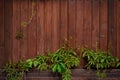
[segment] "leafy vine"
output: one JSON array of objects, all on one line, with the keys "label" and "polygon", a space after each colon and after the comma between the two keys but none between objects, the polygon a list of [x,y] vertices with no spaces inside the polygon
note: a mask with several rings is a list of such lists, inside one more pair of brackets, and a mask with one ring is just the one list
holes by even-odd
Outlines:
[{"label": "leafy vine", "polygon": [[21,39],[24,37],[23,30],[23,28],[28,26],[32,21],[35,15],[36,15],[35,4],[35,0],[32,0],[32,9],[31,13],[32,13],[28,21],[26,22],[27,21],[22,21],[21,23],[21,27],[23,27],[19,29],[16,35],[16,39],[20,40]]},{"label": "leafy vine", "polygon": [[12,63],[8,64],[4,67],[3,72],[7,73],[6,74],[6,80],[22,80],[23,78],[24,72],[28,72],[31,69],[36,69],[40,71],[47,70],[49,69],[52,70],[53,73],[60,73],[58,74],[62,75],[62,80],[71,80],[71,68],[76,67],[80,64],[80,59],[78,55],[76,53],[72,48],[67,46],[64,46],[60,48],[54,53],[50,53],[47,55],[39,55],[32,59],[29,59],[25,61],[20,61],[17,63],[16,64]]}]

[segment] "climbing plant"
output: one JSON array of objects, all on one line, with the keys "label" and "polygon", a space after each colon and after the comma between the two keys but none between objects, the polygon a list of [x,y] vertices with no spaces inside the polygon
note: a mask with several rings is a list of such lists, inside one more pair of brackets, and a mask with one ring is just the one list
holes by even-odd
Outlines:
[{"label": "climbing plant", "polygon": [[35,6],[36,4],[35,5],[35,0],[32,0],[32,8],[31,13],[32,13],[28,21],[22,21],[20,25],[21,25],[21,27],[18,31],[16,35],[16,39],[20,40],[21,39],[24,37],[23,30],[23,29],[29,25],[32,21],[36,14]]}]

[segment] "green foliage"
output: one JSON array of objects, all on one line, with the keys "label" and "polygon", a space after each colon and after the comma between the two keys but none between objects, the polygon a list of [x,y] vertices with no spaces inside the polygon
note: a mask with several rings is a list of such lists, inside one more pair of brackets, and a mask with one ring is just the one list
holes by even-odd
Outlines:
[{"label": "green foliage", "polygon": [[62,74],[62,79],[65,80],[71,80],[71,70],[69,69],[65,69],[67,70],[63,73]]},{"label": "green foliage", "polygon": [[87,62],[85,67],[88,69],[97,69],[97,73],[96,71],[97,76],[101,77],[105,77],[105,75],[104,70],[107,69],[112,68],[116,68],[120,66],[119,63],[120,65],[120,60],[119,59],[112,56],[112,55],[105,53],[107,52],[97,50],[97,51],[86,49],[85,48],[82,52],[83,54],[83,58],[87,59]]},{"label": "green foliage", "polygon": [[33,60],[31,59],[29,59],[25,61],[25,65],[26,71],[27,71],[33,67]]},{"label": "green foliage", "polygon": [[54,53],[53,54],[49,54],[50,58],[50,61],[52,65],[51,66],[53,72],[57,72],[61,74],[62,74],[62,79],[65,80],[70,80],[71,78],[71,70],[69,70],[73,67],[77,67],[80,63],[80,60],[75,51],[70,47],[65,45],[66,46],[64,46],[59,49]]},{"label": "green foliage", "polygon": [[27,71],[32,68],[36,68],[41,71],[43,70],[47,70],[48,67],[47,62],[47,57],[44,55],[38,55],[40,56],[36,56],[34,59],[30,59],[26,60],[25,65],[26,63],[26,69],[29,69]]},{"label": "green foliage", "polygon": [[41,71],[46,70],[48,69],[47,58],[47,56],[43,55],[38,55],[40,56],[36,56],[33,60],[33,66],[39,70]]},{"label": "green foliage", "polygon": [[20,67],[18,66],[20,65],[16,64],[9,63],[8,65],[7,63],[3,70],[3,73],[4,71],[7,75],[6,76],[6,80],[22,80],[23,73],[22,69],[16,69]]},{"label": "green foliage", "polygon": [[79,65],[80,61],[80,60],[75,51],[71,48],[67,46],[63,46],[54,53],[49,54],[48,56],[42,55],[36,56],[35,58],[31,59],[27,59],[27,60],[23,62],[21,61],[15,64],[7,64],[4,68],[4,72],[7,74],[6,79],[7,80],[22,80],[23,73],[28,71],[33,68],[34,69],[38,69],[39,71],[48,70],[46,69],[50,69],[53,71],[51,72],[56,72],[61,74],[62,75],[62,79],[65,80],[70,80],[71,78],[71,70],[69,70],[73,67],[77,67]]},{"label": "green foliage", "polygon": [[11,63],[6,65],[3,70],[3,72],[7,73],[6,74],[6,80],[22,80],[23,73],[30,70],[30,69],[35,68],[36,68],[41,71],[43,70],[47,70],[48,66],[46,62],[47,58],[45,55],[39,55],[41,56],[37,56],[33,59],[29,59],[24,62],[21,61],[17,63],[13,64],[11,64]]},{"label": "green foliage", "polygon": [[[62,78],[62,80],[71,80],[71,71],[70,69],[77,67],[80,63],[80,57],[78,57],[78,56],[74,50],[69,46],[67,45],[62,46],[64,47],[59,48],[56,52],[48,54],[49,55],[39,55],[32,59],[28,59],[25,61],[19,61],[19,62],[14,64],[12,63],[7,64],[4,68],[3,70],[6,74],[6,80],[22,80],[23,74],[25,72],[29,71],[31,69],[39,69],[37,70],[41,71],[45,70],[50,69],[53,71],[52,72],[61,74]],[[119,59],[112,56],[113,55],[108,54],[105,52],[97,50],[98,51],[90,50],[85,48],[81,50],[79,50],[83,53],[82,56],[85,60],[87,60],[85,67],[88,69],[96,69],[96,75],[101,78],[105,78],[106,77],[105,70],[111,68],[119,68],[120,66],[120,61]]]}]

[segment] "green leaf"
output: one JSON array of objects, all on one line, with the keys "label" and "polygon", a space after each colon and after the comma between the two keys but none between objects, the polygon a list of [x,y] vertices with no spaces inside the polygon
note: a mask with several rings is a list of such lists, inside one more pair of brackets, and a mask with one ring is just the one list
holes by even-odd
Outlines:
[{"label": "green leaf", "polygon": [[104,61],[104,59],[102,59],[101,62],[102,64]]},{"label": "green leaf", "polygon": [[26,62],[27,66],[31,68],[33,64],[33,60],[32,59],[28,59]]},{"label": "green leaf", "polygon": [[34,61],[33,63],[34,67],[37,67],[39,63],[38,61]]},{"label": "green leaf", "polygon": [[41,71],[46,70],[47,70],[47,66],[48,67],[46,63],[41,63],[43,64],[38,64],[40,65],[36,68]]},{"label": "green leaf", "polygon": [[120,61],[118,64],[117,62],[117,67],[119,67],[120,65]]},{"label": "green leaf", "polygon": [[58,64],[57,69],[58,72],[61,73],[62,73],[62,70],[60,64]]},{"label": "green leaf", "polygon": [[52,67],[52,72],[56,72],[57,70],[58,64],[54,64]]},{"label": "green leaf", "polygon": [[67,70],[63,73],[62,74],[62,80],[71,80],[71,70],[69,69],[65,69]]},{"label": "green leaf", "polygon": [[65,72],[66,68],[65,64],[61,63],[60,64],[62,71],[63,72]]}]

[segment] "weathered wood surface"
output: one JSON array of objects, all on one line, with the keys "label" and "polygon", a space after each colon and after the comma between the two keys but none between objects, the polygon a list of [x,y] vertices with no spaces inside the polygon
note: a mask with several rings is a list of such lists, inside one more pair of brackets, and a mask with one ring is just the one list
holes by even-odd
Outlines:
[{"label": "weathered wood surface", "polygon": [[[102,79],[101,77],[101,79],[96,76],[96,71],[94,70],[78,69],[73,69],[72,71],[72,75],[71,80],[105,80],[103,79],[108,80],[120,80],[120,73],[119,75],[120,71],[119,69],[115,69],[107,70],[106,73],[106,78]],[[40,72],[41,71],[32,70],[31,71],[24,74],[23,80],[62,80],[61,77],[61,76],[62,75],[53,73],[49,70]],[[1,73],[1,69],[0,71],[0,80],[5,80],[5,74]]]},{"label": "weathered wood surface", "polygon": [[[7,1],[8,0],[5,1],[5,5],[4,8],[2,2],[0,2],[0,8],[1,12],[5,12],[4,14],[0,13],[0,43],[0,47],[4,45],[6,45],[2,48],[5,48],[5,57],[6,55],[8,59],[14,60],[12,61],[24,60],[28,58],[31,58],[35,56],[43,53],[45,54],[50,51],[54,51],[62,45],[63,45],[64,41],[64,40],[68,40],[71,44],[71,46],[75,49],[78,47],[86,47],[94,49],[97,47],[103,50],[110,50],[114,56],[116,56],[120,58],[120,1],[118,0],[35,0],[34,6],[35,14],[32,19],[30,23],[25,27],[21,27],[21,23],[25,21],[29,22],[30,19],[32,14],[32,1],[30,0],[11,0]],[[20,40],[15,39],[16,34],[19,30],[20,28],[21,30],[22,28],[24,37]]]}]

